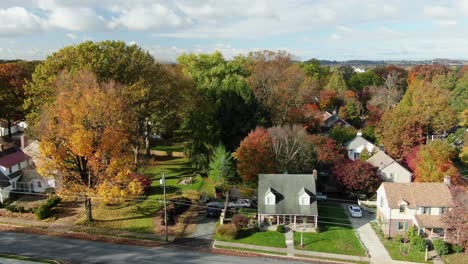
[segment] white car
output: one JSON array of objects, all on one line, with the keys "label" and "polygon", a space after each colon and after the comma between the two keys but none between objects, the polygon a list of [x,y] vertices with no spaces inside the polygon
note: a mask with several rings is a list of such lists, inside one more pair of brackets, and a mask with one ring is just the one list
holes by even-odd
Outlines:
[{"label": "white car", "polygon": [[355,205],[350,205],[348,208],[349,211],[351,216],[353,217],[360,218],[362,217],[362,212],[359,206]]},{"label": "white car", "polygon": [[251,207],[251,204],[249,200],[247,199],[239,199],[235,202],[230,202],[228,203],[228,207],[233,208],[240,208]]}]

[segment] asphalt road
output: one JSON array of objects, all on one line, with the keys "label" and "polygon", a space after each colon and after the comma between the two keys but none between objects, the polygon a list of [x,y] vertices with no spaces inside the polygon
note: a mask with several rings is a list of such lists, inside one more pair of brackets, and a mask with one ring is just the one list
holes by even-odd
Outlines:
[{"label": "asphalt road", "polygon": [[172,246],[164,247],[152,247],[132,246],[88,241],[38,235],[6,232],[0,232],[0,253],[5,253],[54,259],[68,260],[73,263],[111,263],[115,264],[122,263],[152,263],[176,264],[185,263],[229,263],[238,264],[249,263],[253,264],[276,263],[302,263],[296,261],[259,257],[256,258],[220,255],[201,252],[192,251]]}]

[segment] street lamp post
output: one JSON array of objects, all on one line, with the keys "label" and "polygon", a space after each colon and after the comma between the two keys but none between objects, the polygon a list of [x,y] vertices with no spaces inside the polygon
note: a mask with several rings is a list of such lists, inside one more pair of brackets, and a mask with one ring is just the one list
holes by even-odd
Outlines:
[{"label": "street lamp post", "polygon": [[164,211],[164,216],[165,234],[165,240],[167,243],[168,239],[167,221],[167,213],[166,196],[166,190],[165,175],[165,171],[162,171],[162,177],[160,180],[160,184],[164,185],[163,186],[163,193]]}]

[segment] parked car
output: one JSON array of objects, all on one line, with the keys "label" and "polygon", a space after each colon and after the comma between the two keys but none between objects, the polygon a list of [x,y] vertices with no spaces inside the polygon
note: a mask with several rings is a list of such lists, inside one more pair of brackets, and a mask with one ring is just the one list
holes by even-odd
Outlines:
[{"label": "parked car", "polygon": [[318,192],[317,191],[316,196],[317,201],[326,201],[327,199],[327,195],[324,194],[320,192]]},{"label": "parked car", "polygon": [[239,199],[235,202],[229,202],[228,205],[229,208],[242,208],[251,207],[251,205],[250,200],[246,199]]},{"label": "parked car", "polygon": [[350,214],[352,217],[361,218],[362,216],[362,212],[359,206],[355,205],[349,205],[348,209],[349,209]]},{"label": "parked car", "polygon": [[218,217],[220,216],[222,211],[224,207],[224,204],[219,202],[211,202],[207,204],[207,217]]}]

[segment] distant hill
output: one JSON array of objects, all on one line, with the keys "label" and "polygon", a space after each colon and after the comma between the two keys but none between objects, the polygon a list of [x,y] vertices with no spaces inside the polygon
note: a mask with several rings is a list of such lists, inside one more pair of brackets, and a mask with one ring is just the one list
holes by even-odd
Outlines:
[{"label": "distant hill", "polygon": [[[439,58],[431,60],[348,60],[344,61],[328,60],[318,60],[321,65],[328,66],[337,66],[346,65],[355,66],[372,67],[386,65],[411,66],[416,65],[422,65],[420,64],[427,65],[436,64],[452,66],[459,66],[468,65],[468,60],[458,60]],[[311,59],[303,62],[309,62],[317,59]]]}]

